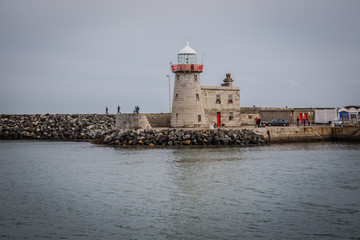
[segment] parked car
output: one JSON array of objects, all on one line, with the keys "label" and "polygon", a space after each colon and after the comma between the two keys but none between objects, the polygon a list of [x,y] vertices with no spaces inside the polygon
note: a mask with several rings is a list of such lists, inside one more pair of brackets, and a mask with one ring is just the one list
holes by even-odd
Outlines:
[{"label": "parked car", "polygon": [[333,127],[338,126],[342,127],[343,126],[342,119],[337,119],[333,121],[332,120],[331,125]]},{"label": "parked car", "polygon": [[265,123],[267,124],[265,125],[270,126],[289,126],[289,121],[284,119],[278,118],[279,119],[274,119]]}]

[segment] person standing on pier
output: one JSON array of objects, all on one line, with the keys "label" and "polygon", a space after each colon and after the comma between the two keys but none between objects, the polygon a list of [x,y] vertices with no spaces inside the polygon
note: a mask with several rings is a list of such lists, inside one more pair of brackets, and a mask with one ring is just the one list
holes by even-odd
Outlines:
[{"label": "person standing on pier", "polygon": [[257,127],[260,128],[261,123],[261,119],[259,117],[257,120]]},{"label": "person standing on pier", "polygon": [[106,107],[106,109],[104,110],[106,110],[105,114],[108,114],[108,107]]},{"label": "person standing on pier", "polygon": [[118,105],[117,109],[117,113],[120,114],[121,114],[120,110],[120,106]]}]

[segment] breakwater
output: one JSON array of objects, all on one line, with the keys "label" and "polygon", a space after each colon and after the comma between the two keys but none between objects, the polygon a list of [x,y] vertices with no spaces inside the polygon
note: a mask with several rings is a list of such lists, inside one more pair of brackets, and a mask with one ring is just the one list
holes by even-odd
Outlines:
[{"label": "breakwater", "polygon": [[192,130],[176,129],[154,130],[150,129],[126,130],[125,131],[117,129],[109,132],[94,141],[98,143],[120,146],[130,146],[143,145],[153,147],[158,146],[163,147],[182,146],[219,145],[260,145],[265,143],[266,141],[263,135],[257,134],[250,130],[246,129],[226,130],[228,129],[206,130]]},{"label": "breakwater", "polygon": [[29,115],[0,115],[0,139],[33,139],[56,140],[90,140],[98,138],[105,134],[107,132],[115,129],[115,115],[93,114],[33,114]]},{"label": "breakwater", "polygon": [[[0,139],[31,139],[54,140],[79,141],[90,141],[102,144],[122,146],[148,146],[152,147],[156,146],[163,147],[181,146],[220,145],[242,145],[263,144],[267,142],[277,143],[286,142],[327,141],[339,140],[354,141],[360,141],[360,127],[332,127],[324,126],[302,127],[274,127],[250,129],[232,129],[228,128],[210,129],[193,129],[189,130],[179,129],[167,129],[125,130],[116,129],[115,122],[116,115],[94,114],[56,114],[6,115],[2,114],[0,117]],[[154,117],[153,122],[160,121]],[[161,114],[161,119],[167,116]]]},{"label": "breakwater", "polygon": [[153,147],[157,146],[161,147],[184,146],[207,145],[254,145],[264,144],[266,141],[263,135],[255,133],[251,130],[243,129],[230,129],[200,130],[166,129],[160,130],[154,129],[140,130],[126,130],[116,129],[115,124],[115,115],[91,114],[37,114],[35,115],[0,115],[0,139],[29,139],[90,141],[102,144],[122,146],[148,146]]}]

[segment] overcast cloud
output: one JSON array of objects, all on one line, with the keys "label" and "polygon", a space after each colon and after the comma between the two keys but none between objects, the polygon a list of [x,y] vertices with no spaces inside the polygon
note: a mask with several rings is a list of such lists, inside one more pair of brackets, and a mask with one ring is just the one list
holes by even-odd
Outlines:
[{"label": "overcast cloud", "polygon": [[106,105],[114,114],[118,104],[123,112],[132,112],[135,105],[139,105],[142,112],[168,112],[168,83],[167,74],[171,74],[172,86],[174,78],[169,69],[169,62],[176,63],[177,52],[183,47],[185,38],[190,38],[190,46],[197,51],[200,63],[204,52],[204,71],[201,75],[202,85],[214,86],[220,85],[226,73],[231,73],[236,85],[241,88],[241,106],[286,107],[339,107],[347,105],[360,105],[360,0],[312,0],[290,1],[286,0],[182,1],[157,0],[145,1],[99,1],[0,0],[0,113],[104,113]]}]

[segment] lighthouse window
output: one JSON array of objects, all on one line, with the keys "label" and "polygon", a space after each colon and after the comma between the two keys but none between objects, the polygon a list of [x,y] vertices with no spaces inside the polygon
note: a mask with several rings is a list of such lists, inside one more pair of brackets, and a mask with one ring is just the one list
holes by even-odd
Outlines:
[{"label": "lighthouse window", "polygon": [[197,80],[197,75],[194,75],[194,81],[197,82],[198,78]]},{"label": "lighthouse window", "polygon": [[196,64],[197,60],[197,55],[195,54],[178,54],[178,64]]},{"label": "lighthouse window", "polygon": [[201,122],[201,115],[198,115],[198,122]]},{"label": "lighthouse window", "polygon": [[180,81],[180,75],[177,75],[176,77],[177,81]]},{"label": "lighthouse window", "polygon": [[233,103],[233,99],[232,94],[229,94],[228,97],[228,104],[232,104]]},{"label": "lighthouse window", "polygon": [[199,94],[196,94],[196,99],[198,102],[199,98]]},{"label": "lighthouse window", "polygon": [[231,121],[233,118],[233,112],[229,112],[229,120]]},{"label": "lighthouse window", "polygon": [[220,95],[221,94],[217,94],[216,97],[216,102],[217,104],[221,104]]},{"label": "lighthouse window", "polygon": [[179,54],[178,57],[178,64],[184,64],[185,62],[185,55],[181,54]]},{"label": "lighthouse window", "polygon": [[178,100],[178,94],[175,95],[175,100]]}]

